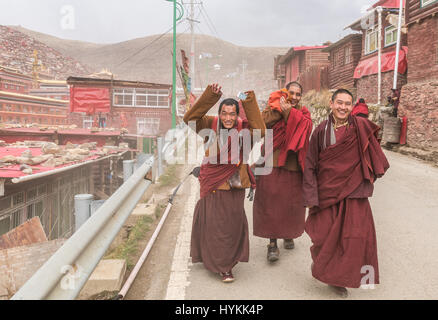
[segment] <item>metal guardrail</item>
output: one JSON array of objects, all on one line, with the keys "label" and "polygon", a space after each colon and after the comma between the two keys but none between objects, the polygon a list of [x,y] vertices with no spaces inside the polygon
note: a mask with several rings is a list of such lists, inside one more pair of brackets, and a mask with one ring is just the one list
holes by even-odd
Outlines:
[{"label": "metal guardrail", "polygon": [[72,300],[76,298],[101,259],[104,255],[116,236],[144,193],[151,184],[145,177],[152,167],[154,159],[152,157],[135,171],[129,179],[108,199],[104,203],[52,256],[20,289],[10,300]]}]

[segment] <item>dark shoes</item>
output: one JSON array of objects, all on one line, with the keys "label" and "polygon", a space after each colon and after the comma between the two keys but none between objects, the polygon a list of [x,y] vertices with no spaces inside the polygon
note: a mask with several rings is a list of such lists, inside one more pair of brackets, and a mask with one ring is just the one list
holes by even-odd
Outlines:
[{"label": "dark shoes", "polygon": [[277,261],[279,258],[279,250],[277,246],[275,245],[270,244],[266,247],[268,247],[267,256],[268,261],[271,262]]},{"label": "dark shoes", "polygon": [[230,283],[234,281],[235,280],[233,275],[231,271],[231,270],[228,272],[224,273],[220,273],[221,277],[222,277],[222,281],[225,283]]},{"label": "dark shoes", "polygon": [[348,296],[348,292],[346,288],[342,287],[335,286],[329,285],[329,288],[338,295],[342,298],[347,298]]},{"label": "dark shoes", "polygon": [[284,248],[287,249],[294,249],[294,240],[292,239],[284,239]]}]

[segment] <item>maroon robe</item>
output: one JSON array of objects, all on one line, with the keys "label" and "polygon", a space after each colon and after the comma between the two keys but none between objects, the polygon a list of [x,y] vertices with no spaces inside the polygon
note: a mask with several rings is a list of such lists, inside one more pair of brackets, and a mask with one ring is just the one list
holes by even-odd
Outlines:
[{"label": "maroon robe", "polygon": [[312,241],[311,253],[313,262],[312,275],[317,279],[325,283],[336,286],[356,288],[360,287],[362,278],[366,275],[363,266],[372,266],[374,270],[374,279],[373,284],[379,284],[379,277],[376,236],[372,214],[368,199],[373,194],[373,184],[376,178],[381,177],[389,167],[387,160],[377,140],[378,126],[366,119],[349,116],[349,126],[340,128],[336,134],[336,143],[332,144],[330,135],[332,123],[332,115],[329,121],[325,121],[316,128],[311,138],[309,151],[306,158],[303,186],[305,205],[313,207],[309,212],[305,228]]},{"label": "maroon robe", "polygon": [[[253,234],[258,237],[269,238],[295,239],[299,237],[304,233],[305,219],[305,209],[302,196],[302,172],[300,171],[304,166],[304,161],[308,146],[309,137],[312,129],[312,123],[309,112],[305,106],[301,110],[291,109],[286,126],[285,120],[281,119],[273,126],[273,151],[280,150],[278,160],[278,167],[274,167],[271,174],[258,177],[253,208]],[[290,171],[284,167],[290,151],[297,154],[299,167],[299,171]],[[265,153],[265,157],[271,156]]]}]

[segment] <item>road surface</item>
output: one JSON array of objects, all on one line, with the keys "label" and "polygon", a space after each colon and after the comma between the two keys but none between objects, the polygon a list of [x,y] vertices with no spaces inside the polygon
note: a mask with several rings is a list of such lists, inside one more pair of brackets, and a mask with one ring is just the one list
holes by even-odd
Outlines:
[{"label": "road surface", "polygon": [[[252,236],[252,202],[246,201],[245,207],[250,229],[250,258],[248,263],[239,263],[233,270],[236,280],[233,284],[225,284],[221,282],[219,276],[208,271],[200,264],[191,264],[189,256],[190,234],[194,206],[199,197],[199,185],[195,179],[190,179],[183,189],[179,203],[168,228],[160,236],[149,263],[154,263],[154,277],[148,276],[148,287],[154,289],[129,297],[133,299],[174,299],[229,300],[238,299],[249,300],[340,299],[327,286],[312,277],[310,271],[311,260],[310,251],[311,242],[306,233],[295,241],[295,250],[284,250],[280,241],[280,260],[272,264],[266,261],[267,240]],[[385,176],[376,182],[374,195],[370,200],[376,228],[379,260],[380,280],[381,284],[372,289],[350,289],[349,299],[438,299],[438,273],[436,269],[438,265],[438,169],[424,162],[385,150],[391,166]]]}]

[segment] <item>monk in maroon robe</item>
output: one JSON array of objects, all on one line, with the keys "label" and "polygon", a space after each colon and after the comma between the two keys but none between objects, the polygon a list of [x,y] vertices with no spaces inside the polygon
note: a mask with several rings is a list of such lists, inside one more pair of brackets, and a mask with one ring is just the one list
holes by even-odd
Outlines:
[{"label": "monk in maroon robe", "polygon": [[[200,199],[196,205],[193,220],[191,240],[191,255],[193,263],[202,262],[207,269],[221,275],[224,282],[231,282],[235,280],[231,269],[239,262],[249,262],[249,241],[248,224],[244,208],[245,188],[255,188],[255,179],[245,160],[241,149],[233,154],[231,149],[233,134],[241,134],[243,129],[248,129],[250,135],[254,129],[261,129],[261,136],[264,136],[265,126],[260,114],[254,92],[247,92],[247,98],[240,102],[246,114],[246,119],[239,118],[239,102],[233,99],[226,99],[221,102],[218,116],[207,116],[207,112],[217,103],[222,94],[221,89],[216,83],[207,87],[202,95],[184,117],[185,124],[195,120],[197,133],[204,129],[210,129],[218,134],[213,143],[219,151],[215,156],[208,153],[212,149],[208,149],[199,174],[200,190]],[[220,133],[223,129],[228,130],[232,129],[228,138],[228,144],[222,142]],[[220,161],[222,153],[226,155],[226,163]]]},{"label": "monk in maroon robe", "polygon": [[283,89],[271,94],[268,105],[262,114],[266,127],[273,130],[273,147],[270,155],[268,150],[264,150],[264,158],[272,156],[272,174],[258,176],[253,209],[253,235],[269,239],[267,254],[268,261],[272,262],[279,259],[279,249],[277,243],[277,238],[284,239],[284,249],[294,249],[294,240],[304,234],[305,218],[305,208],[302,197],[302,172],[312,127],[312,121],[308,109],[299,104],[302,94],[302,86],[296,82],[291,82]]},{"label": "monk in maroon robe", "polygon": [[313,262],[311,267],[313,277],[327,284],[337,293],[344,297],[349,296],[346,287],[358,288],[362,285],[373,285],[379,283],[379,277],[376,235],[371,209],[368,199],[373,193],[373,183],[387,171],[389,165],[377,139],[377,134],[380,128],[366,118],[351,116],[353,98],[349,90],[339,89],[334,93],[330,105],[332,112],[327,120],[323,121],[313,132],[306,160],[303,183],[304,203],[309,209],[309,215],[306,221],[305,230],[312,240],[311,254]]}]

